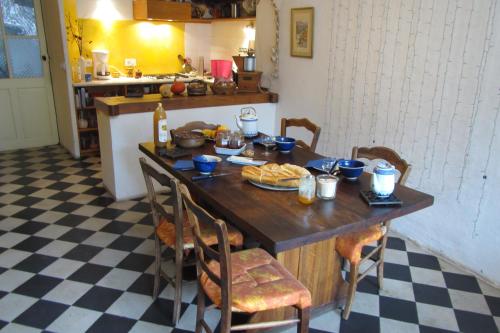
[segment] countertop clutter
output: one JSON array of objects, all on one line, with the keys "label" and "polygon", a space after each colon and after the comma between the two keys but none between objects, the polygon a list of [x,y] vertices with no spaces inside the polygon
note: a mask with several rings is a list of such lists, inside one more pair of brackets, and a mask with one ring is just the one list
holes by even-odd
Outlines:
[{"label": "countertop clutter", "polygon": [[139,78],[132,78],[126,77],[112,78],[108,80],[94,80],[86,82],[84,81],[76,83],[73,83],[73,87],[77,88],[82,87],[106,86],[123,85],[155,84],[173,83],[175,79],[182,82],[190,82],[194,80],[202,80],[207,83],[213,83],[213,78],[201,77],[202,76],[184,77],[180,77],[161,75],[149,75]]}]

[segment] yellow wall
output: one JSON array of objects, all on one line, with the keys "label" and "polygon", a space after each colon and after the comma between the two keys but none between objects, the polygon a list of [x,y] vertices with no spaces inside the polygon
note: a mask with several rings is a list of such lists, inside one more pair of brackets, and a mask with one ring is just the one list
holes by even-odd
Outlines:
[{"label": "yellow wall", "polygon": [[182,68],[177,58],[178,54],[184,55],[184,23],[163,23],[144,21],[121,20],[108,23],[92,19],[83,19],[84,40],[93,41],[87,48],[87,52],[84,52],[85,56],[91,58],[91,49],[105,49],[110,52],[109,59],[109,63],[124,72],[124,58],[135,58],[137,62],[137,68],[141,69],[143,73],[168,73],[177,72]]}]

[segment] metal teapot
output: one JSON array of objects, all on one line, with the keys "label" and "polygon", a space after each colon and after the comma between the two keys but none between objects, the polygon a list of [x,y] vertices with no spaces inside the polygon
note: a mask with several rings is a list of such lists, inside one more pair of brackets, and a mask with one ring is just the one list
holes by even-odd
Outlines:
[{"label": "metal teapot", "polygon": [[241,108],[241,112],[239,116],[235,115],[237,127],[243,132],[244,137],[254,137],[258,135],[258,118],[256,114],[256,110],[252,107]]},{"label": "metal teapot", "polygon": [[387,197],[391,195],[394,190],[395,186],[395,175],[396,171],[394,166],[387,162],[383,161],[378,163],[377,166],[373,169],[373,173],[371,179],[371,189],[377,196],[382,197]]}]

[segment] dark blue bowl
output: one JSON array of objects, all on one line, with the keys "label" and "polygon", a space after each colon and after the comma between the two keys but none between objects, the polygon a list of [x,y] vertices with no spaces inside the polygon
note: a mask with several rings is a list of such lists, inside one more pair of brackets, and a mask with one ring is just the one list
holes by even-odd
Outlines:
[{"label": "dark blue bowl", "polygon": [[349,180],[356,180],[363,172],[365,164],[363,162],[355,160],[341,160],[338,162],[338,166],[341,174],[342,175]]},{"label": "dark blue bowl", "polygon": [[217,165],[217,163],[222,161],[223,160],[219,157],[211,155],[197,155],[193,157],[194,168],[202,174],[209,174],[213,172]]},{"label": "dark blue bowl", "polygon": [[288,153],[294,148],[296,140],[295,139],[290,137],[276,136],[274,139],[278,150],[283,153]]}]

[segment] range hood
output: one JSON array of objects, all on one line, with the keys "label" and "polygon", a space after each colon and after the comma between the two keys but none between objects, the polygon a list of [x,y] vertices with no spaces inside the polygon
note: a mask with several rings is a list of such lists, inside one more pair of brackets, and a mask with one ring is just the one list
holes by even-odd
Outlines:
[{"label": "range hood", "polygon": [[191,3],[185,3],[173,2],[162,0],[133,0],[133,11],[134,19],[139,20],[149,20],[172,21],[187,21],[191,19]]}]

